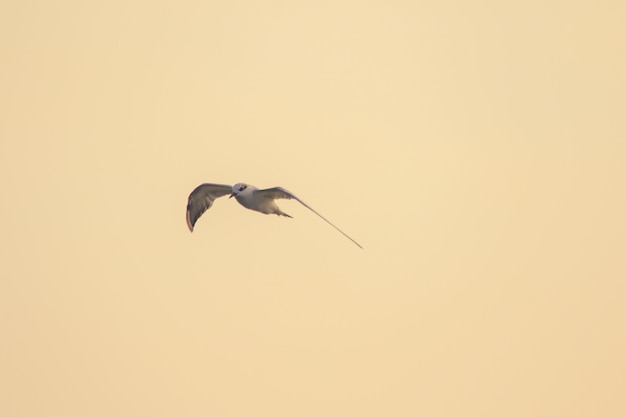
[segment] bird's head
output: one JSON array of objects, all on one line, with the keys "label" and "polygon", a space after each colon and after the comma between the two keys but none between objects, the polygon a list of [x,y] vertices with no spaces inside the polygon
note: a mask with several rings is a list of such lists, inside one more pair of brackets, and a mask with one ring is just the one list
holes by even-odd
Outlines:
[{"label": "bird's head", "polygon": [[235,197],[240,193],[242,192],[248,187],[247,184],[243,183],[236,183],[238,184],[233,185],[231,194],[230,194],[229,198]]}]

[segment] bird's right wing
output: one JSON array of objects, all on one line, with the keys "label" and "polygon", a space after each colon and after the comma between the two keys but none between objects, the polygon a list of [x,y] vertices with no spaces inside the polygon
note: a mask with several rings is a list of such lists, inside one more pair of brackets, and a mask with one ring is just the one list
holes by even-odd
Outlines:
[{"label": "bird's right wing", "polygon": [[229,185],[205,183],[194,189],[189,196],[186,214],[186,219],[189,230],[192,232],[195,224],[202,214],[211,207],[215,199],[231,193],[233,187]]},{"label": "bird's right wing", "polygon": [[331,226],[334,228],[359,247],[359,248],[364,249],[361,245],[348,235],[323,216],[299,198],[289,191],[281,187],[274,187],[268,189],[258,190],[257,192],[262,198],[281,199],[293,199],[297,201],[317,215]]}]

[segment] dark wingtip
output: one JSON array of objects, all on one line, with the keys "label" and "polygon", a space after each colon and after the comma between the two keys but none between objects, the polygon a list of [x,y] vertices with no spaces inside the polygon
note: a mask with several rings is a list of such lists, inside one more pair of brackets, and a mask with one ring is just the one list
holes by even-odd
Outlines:
[{"label": "dark wingtip", "polygon": [[196,223],[191,221],[189,209],[186,214],[186,219],[187,225],[191,233],[192,231],[193,233],[194,226],[195,224]]}]

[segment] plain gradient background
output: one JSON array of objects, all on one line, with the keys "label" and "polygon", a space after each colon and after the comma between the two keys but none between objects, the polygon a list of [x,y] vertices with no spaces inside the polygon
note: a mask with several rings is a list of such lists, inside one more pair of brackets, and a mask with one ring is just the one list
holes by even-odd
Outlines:
[{"label": "plain gradient background", "polygon": [[[626,28],[626,4],[622,1],[196,1],[23,1],[3,2],[0,11],[0,413],[4,417],[260,416],[626,416]],[[232,200],[219,199],[190,235],[184,220],[188,193],[201,182],[239,183],[287,187],[366,247],[362,251],[295,201],[279,204],[294,220],[246,211]]]}]

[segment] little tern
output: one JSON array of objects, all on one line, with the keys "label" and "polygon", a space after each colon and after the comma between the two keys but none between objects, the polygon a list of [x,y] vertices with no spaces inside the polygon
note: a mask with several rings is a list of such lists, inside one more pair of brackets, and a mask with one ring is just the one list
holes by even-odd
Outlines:
[{"label": "little tern", "polygon": [[265,189],[259,189],[251,185],[243,183],[238,183],[232,186],[221,184],[206,183],[200,185],[193,190],[189,196],[186,213],[186,220],[190,231],[193,232],[194,226],[203,213],[209,209],[213,204],[214,200],[230,193],[229,198],[235,197],[238,202],[246,208],[266,214],[274,214],[291,218],[291,216],[281,211],[275,202],[276,199],[294,199],[313,212],[355,244],[362,249],[361,245],[316,211],[293,194],[282,187],[276,187]]}]

